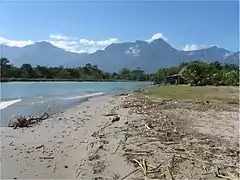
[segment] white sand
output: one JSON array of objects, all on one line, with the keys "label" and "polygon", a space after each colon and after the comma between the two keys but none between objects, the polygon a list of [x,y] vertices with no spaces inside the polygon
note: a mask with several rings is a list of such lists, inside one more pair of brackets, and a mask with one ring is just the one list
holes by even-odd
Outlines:
[{"label": "white sand", "polygon": [[[78,106],[68,110],[58,117],[46,120],[33,127],[16,129],[8,128],[1,128],[1,170],[0,174],[1,179],[11,179],[15,178],[20,179],[66,179],[80,179],[84,178],[88,179],[97,177],[112,178],[122,177],[132,171],[133,167],[125,163],[120,151],[115,152],[119,142],[123,137],[121,133],[115,134],[113,130],[119,130],[127,127],[124,123],[127,119],[127,110],[117,108],[121,102],[121,97],[102,96],[91,99],[83,103]],[[120,121],[112,123],[110,118],[102,115],[110,112],[114,107],[120,116]],[[104,134],[108,134],[107,138],[103,137],[102,140],[97,137],[95,138],[90,135],[107,125],[111,125],[107,128],[103,129]],[[97,155],[96,158],[90,159],[91,155]],[[45,157],[53,159],[40,159]],[[45,147],[35,148],[42,145]]]}]

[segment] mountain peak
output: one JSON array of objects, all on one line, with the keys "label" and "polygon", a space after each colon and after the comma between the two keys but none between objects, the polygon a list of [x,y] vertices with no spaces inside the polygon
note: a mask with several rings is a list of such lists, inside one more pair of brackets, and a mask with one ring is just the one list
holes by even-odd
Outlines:
[{"label": "mountain peak", "polygon": [[218,48],[215,44],[214,46],[209,47],[212,49],[218,49],[219,47]]},{"label": "mountain peak", "polygon": [[36,42],[35,45],[49,46],[55,46],[50,43],[51,42],[43,41],[38,41],[40,42]]},{"label": "mountain peak", "polygon": [[156,39],[149,43],[150,47],[153,47],[155,50],[155,48],[164,50],[164,51],[168,49],[169,49],[173,50],[178,51],[174,48],[163,39],[161,38],[157,38],[159,39]]},{"label": "mountain peak", "polygon": [[167,43],[164,39],[160,38],[156,39],[149,43],[151,45],[160,46],[173,47],[171,45]]},{"label": "mountain peak", "polygon": [[34,47],[56,47],[49,42],[45,41],[39,41],[37,42],[36,42],[33,44],[28,45],[23,47],[23,48]]},{"label": "mountain peak", "polygon": [[168,43],[162,38],[156,38],[158,39],[154,39],[151,43],[161,42]]}]

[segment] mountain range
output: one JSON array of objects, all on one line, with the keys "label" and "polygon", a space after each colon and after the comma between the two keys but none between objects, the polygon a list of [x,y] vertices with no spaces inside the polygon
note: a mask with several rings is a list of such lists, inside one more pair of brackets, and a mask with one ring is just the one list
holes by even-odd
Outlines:
[{"label": "mountain range", "polygon": [[10,62],[16,66],[20,66],[24,63],[29,63],[33,66],[39,65],[44,66],[53,66],[78,67],[83,66],[88,63],[95,65],[98,65],[99,68],[109,72],[118,71],[123,68],[127,68],[131,69],[140,68],[148,72],[153,72],[162,67],[167,67],[176,66],[185,61],[201,60],[207,62],[216,60],[222,63],[239,64],[239,52],[232,52],[223,48],[219,48],[215,46],[199,50],[191,51],[183,51],[175,49],[161,38],[150,42],[142,41],[138,40],[134,42],[114,43],[108,46],[103,50],[99,50],[91,54],[85,53],[73,53],[57,47],[48,42],[44,41],[21,47],[11,47],[6,45],[2,45],[2,55],[10,60]]}]

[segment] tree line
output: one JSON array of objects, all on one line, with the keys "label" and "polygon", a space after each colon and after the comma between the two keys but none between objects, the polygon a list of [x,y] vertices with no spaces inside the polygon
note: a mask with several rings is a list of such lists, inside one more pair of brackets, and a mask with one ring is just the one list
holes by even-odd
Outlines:
[{"label": "tree line", "polygon": [[124,68],[118,72],[109,73],[99,69],[97,65],[93,65],[89,63],[82,67],[72,68],[66,68],[62,66],[56,67],[50,67],[40,66],[32,67],[31,64],[24,64],[20,67],[16,67],[10,63],[10,61],[6,58],[0,58],[1,73],[1,81],[19,81],[44,80],[48,81],[53,80],[65,80],[88,81],[151,81],[156,84],[167,83],[173,83],[168,81],[166,77],[173,76],[173,80],[176,77],[181,79],[180,83],[194,85],[192,86],[215,85],[239,86],[239,66],[232,64],[222,64],[218,61],[214,61],[209,63],[200,61],[187,62],[183,62],[178,66],[167,68],[160,68],[156,72],[152,74],[148,74],[139,68],[132,70]]},{"label": "tree line", "polygon": [[160,68],[154,75],[152,79],[156,84],[163,83],[167,83],[166,78],[167,77],[177,75],[174,77],[179,78],[181,78],[182,82],[183,83],[188,84],[194,86],[215,85],[220,86],[218,85],[227,86],[239,86],[239,66],[234,64],[226,64],[228,63],[222,64],[217,61],[210,62],[210,63],[199,61],[194,61],[192,62],[184,62],[179,65],[179,66],[168,68]]},{"label": "tree line", "polygon": [[129,81],[133,80],[138,81],[149,81],[151,76],[147,74],[142,70],[138,68],[134,70],[130,70],[126,68],[123,69],[118,72],[108,73],[110,72],[104,72],[103,70],[99,69],[97,65],[93,65],[89,63],[83,67],[71,68],[66,68],[62,66],[56,67],[47,67],[39,65],[33,68],[31,64],[24,64],[23,63],[21,67],[17,67],[11,64],[7,58],[0,58],[1,74],[1,81],[12,81],[19,80],[17,81],[38,80],[67,80],[90,81],[115,81],[124,80]]}]

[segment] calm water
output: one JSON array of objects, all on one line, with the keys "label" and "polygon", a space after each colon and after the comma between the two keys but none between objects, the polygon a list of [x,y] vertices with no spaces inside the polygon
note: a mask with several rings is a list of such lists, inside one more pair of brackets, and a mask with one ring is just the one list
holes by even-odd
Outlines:
[{"label": "calm water", "polygon": [[120,92],[120,90],[127,92],[142,87],[147,86],[151,83],[147,82],[12,82],[10,83],[1,83],[0,94],[1,94],[0,107],[1,115],[0,119],[1,123],[1,126],[5,126],[9,120],[13,118],[17,115],[37,115],[41,114],[44,109],[48,104],[53,103],[56,105],[52,111],[56,113],[61,112],[67,109],[76,105],[90,97],[98,96],[104,94],[114,94]]}]

